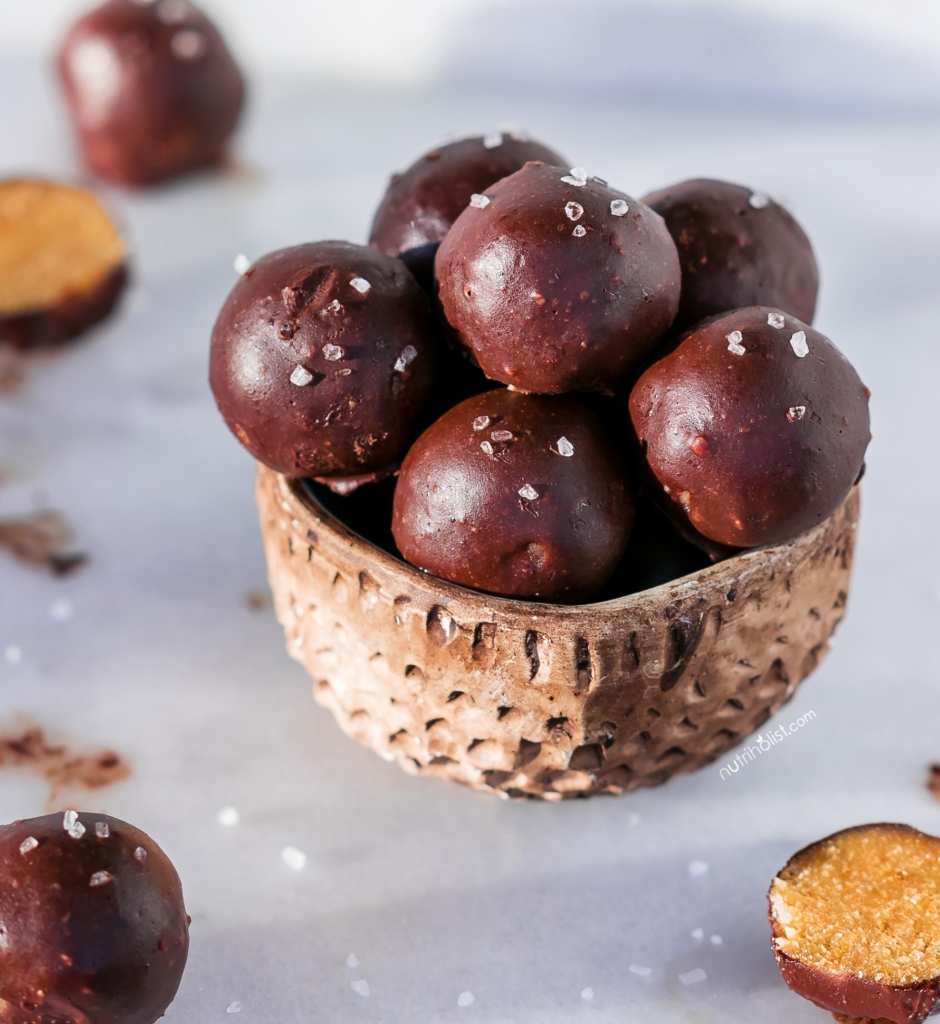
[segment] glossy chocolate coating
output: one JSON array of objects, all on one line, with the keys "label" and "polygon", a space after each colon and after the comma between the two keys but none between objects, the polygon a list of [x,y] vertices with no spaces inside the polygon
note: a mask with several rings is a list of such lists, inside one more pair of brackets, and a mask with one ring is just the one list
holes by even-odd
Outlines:
[{"label": "glossy chocolate coating", "polygon": [[671,500],[671,512],[708,539],[734,548],[788,540],[828,517],[842,502],[861,472],[869,434],[868,393],[851,364],[826,337],[793,317],[766,307],[750,307],[708,320],[686,333],[641,375],[630,394],[630,417],[650,471]]},{"label": "glossy chocolate coating", "polygon": [[389,470],[404,453],[431,390],[434,352],[429,300],[402,262],[372,248],[344,242],[331,241],[301,245],[269,254],[254,264],[233,288],[218,317],[212,334],[210,382],[223,418],[245,447],[267,466],[292,476],[353,477]]},{"label": "glossy chocolate coating", "polygon": [[77,20],[58,51],[57,66],[84,163],[93,171],[117,183],[139,185],[160,181],[219,160],[240,116],[245,92],[242,75],[214,24],[188,0],[110,0]]},{"label": "glossy chocolate coating", "polygon": [[581,403],[565,398],[530,396],[499,389],[468,399],[445,414],[417,440],[404,461],[395,494],[392,530],[400,552],[413,565],[462,585],[502,595],[563,602],[584,601],[598,592],[613,572],[629,538],[634,513],[631,491],[624,468],[595,415]]},{"label": "glossy chocolate coating", "polygon": [[808,324],[813,322],[818,288],[818,270],[811,245],[804,231],[789,212],[764,194],[744,187],[717,180],[693,179],[647,195],[643,201],[663,217],[678,249],[682,272],[682,293],[674,328],[681,331],[707,317],[745,307],[760,305],[782,309]]},{"label": "glossy chocolate coating", "polygon": [[521,169],[527,161],[534,159],[566,168],[567,160],[539,142],[499,131],[491,135],[459,140],[436,148],[419,159],[403,173],[394,175],[375,216],[369,242],[388,254],[402,258],[423,286],[430,290],[433,284],[433,263],[437,248],[474,193],[481,193],[499,180]]},{"label": "glossy chocolate coating", "polygon": [[80,813],[70,834],[63,813],[22,820],[0,828],[0,1024],[150,1024],[162,1015],[178,990],[188,953],[188,924],[179,877],[166,855],[144,832],[118,819],[97,813]]},{"label": "glossy chocolate coating", "polygon": [[467,206],[437,251],[435,271],[443,312],[488,376],[522,391],[555,394],[575,390],[610,391],[619,377],[651,351],[669,327],[678,309],[680,274],[676,248],[661,218],[642,204],[594,178],[582,180],[562,169],[534,162],[485,190],[485,205]]}]

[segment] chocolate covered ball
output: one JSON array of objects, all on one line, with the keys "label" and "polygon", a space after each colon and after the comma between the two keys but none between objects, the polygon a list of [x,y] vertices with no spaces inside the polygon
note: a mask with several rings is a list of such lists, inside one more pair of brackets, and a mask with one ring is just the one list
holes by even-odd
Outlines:
[{"label": "chocolate covered ball", "polygon": [[117,183],[137,185],[157,182],[219,160],[240,116],[245,93],[242,75],[215,25],[189,0],[110,0],[81,17],[71,28],[58,52],[56,63],[82,156],[89,169]]},{"label": "chocolate covered ball", "polygon": [[435,268],[440,300],[447,320],[470,349],[487,376],[525,392],[558,393],[574,390],[610,391],[619,377],[653,349],[671,324],[679,304],[680,272],[676,248],[661,218],[644,205],[577,168],[570,171],[531,161],[522,169],[472,198],[438,249]]},{"label": "chocolate covered ball", "polygon": [[402,258],[425,288],[430,289],[433,283],[434,256],[438,246],[473,194],[482,192],[497,181],[522,168],[527,161],[538,160],[559,166],[567,166],[567,161],[549,148],[518,133],[496,132],[488,135],[459,140],[436,148],[422,157],[404,172],[393,176],[372,224],[370,243],[388,254]]},{"label": "chocolate covered ball", "polygon": [[869,432],[868,393],[851,364],[825,336],[787,313],[766,307],[750,307],[708,320],[690,331],[640,376],[629,398],[630,417],[649,469],[670,501],[673,514],[710,540],[735,548],[784,541],[823,521],[840,505],[861,473]]},{"label": "chocolate covered ball", "polygon": [[647,195],[643,201],[663,217],[677,247],[682,270],[682,291],[675,329],[680,331],[707,317],[737,309],[757,305],[776,307],[807,323],[813,323],[818,287],[818,270],[809,239],[790,213],[764,193],[722,181],[696,178]]},{"label": "chocolate covered ball", "polygon": [[626,546],[633,522],[633,500],[624,468],[595,414],[573,399],[523,395],[500,389],[470,398],[452,409],[422,434],[405,458],[395,493],[392,530],[400,552],[411,564],[459,584],[500,595],[564,602],[583,601],[597,593],[612,574]]},{"label": "chocolate covered ball", "polygon": [[431,389],[434,352],[429,300],[403,263],[372,248],[334,241],[300,245],[268,254],[248,269],[231,291],[216,321],[211,343],[210,382],[220,410],[231,430],[254,456],[274,470],[295,476],[355,478],[390,471],[403,455]]},{"label": "chocolate covered ball", "polygon": [[150,837],[130,824],[104,814],[67,812],[0,825],[0,1023],[13,1024],[151,1024],[163,1014],[177,992],[188,956],[188,924],[180,881],[172,863]]}]

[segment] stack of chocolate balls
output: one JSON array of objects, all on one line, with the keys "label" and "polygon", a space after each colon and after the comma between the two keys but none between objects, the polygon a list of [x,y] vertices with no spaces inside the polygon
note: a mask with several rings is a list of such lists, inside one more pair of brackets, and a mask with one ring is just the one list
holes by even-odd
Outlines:
[{"label": "stack of chocolate balls", "polygon": [[715,180],[688,181],[637,200],[524,136],[506,132],[452,142],[430,152],[392,182],[376,214],[370,247],[334,241],[304,245],[267,255],[245,271],[223,306],[212,337],[211,384],[226,423],[256,458],[283,474],[317,479],[342,494],[396,475],[391,528],[399,554],[423,571],[484,592],[542,601],[583,602],[609,595],[608,581],[631,576],[624,564],[662,540],[659,525],[644,535],[653,507],[675,526],[675,545],[691,542],[714,559],[747,547],[788,540],[831,515],[860,476],[869,435],[868,391],[840,351],[812,326],[819,278],[810,242],[793,216],[763,193]]}]

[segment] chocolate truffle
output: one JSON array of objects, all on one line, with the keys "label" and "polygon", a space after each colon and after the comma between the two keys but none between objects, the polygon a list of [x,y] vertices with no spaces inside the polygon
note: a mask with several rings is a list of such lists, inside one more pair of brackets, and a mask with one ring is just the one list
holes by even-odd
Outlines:
[{"label": "chocolate truffle", "polygon": [[734,548],[785,541],[827,518],[844,499],[861,472],[869,434],[868,393],[851,364],[826,337],[792,316],[768,307],[751,307],[707,320],[685,334],[641,375],[629,397],[630,418],[648,467],[671,502],[672,513],[708,539]]},{"label": "chocolate truffle", "polygon": [[400,552],[413,565],[454,582],[491,593],[548,601],[579,602],[596,594],[612,574],[629,539],[633,518],[633,500],[623,465],[593,412],[573,399],[522,395],[500,388],[466,400],[446,413],[418,439],[405,458],[395,493],[392,530]]},{"label": "chocolate truffle", "polygon": [[228,296],[213,329],[209,379],[223,418],[245,447],[268,467],[292,476],[359,478],[393,469],[410,441],[431,388],[434,351],[429,300],[402,262],[373,249],[337,241],[303,244],[266,255],[247,270]]},{"label": "chocolate truffle", "polygon": [[110,0],[77,20],[58,51],[57,66],[82,156],[89,169],[119,184],[140,185],[160,181],[219,160],[239,118],[244,98],[243,77],[214,24],[188,0]]},{"label": "chocolate truffle", "polygon": [[394,175],[375,216],[369,242],[388,254],[402,258],[423,286],[430,290],[433,284],[433,263],[437,247],[475,193],[481,193],[497,181],[521,169],[527,161],[534,160],[565,167],[568,162],[549,148],[521,134],[506,131],[455,141],[438,147],[422,157],[403,173]]},{"label": "chocolate truffle", "polygon": [[0,827],[0,1023],[5,1024],[151,1024],[162,1015],[177,993],[188,951],[188,924],[180,881],[172,864],[155,842],[134,826],[105,814],[67,812],[19,821]]},{"label": "chocolate truffle", "polygon": [[127,279],[125,251],[121,239],[98,200],[91,192],[53,181],[38,179],[9,179],[0,182],[0,340],[21,349],[58,344],[83,332],[112,312]]},{"label": "chocolate truffle", "polygon": [[774,306],[807,323],[813,323],[818,288],[818,270],[809,239],[790,213],[764,193],[718,180],[693,179],[647,195],[643,201],[663,217],[677,247],[681,266],[682,291],[675,329],[682,330],[706,317],[753,305]]},{"label": "chocolate truffle", "polygon": [[823,839],[796,853],[774,879],[769,892],[769,914],[774,952],[780,972],[790,988],[840,1019],[885,1020],[903,1024],[918,1024],[930,1015],[940,994],[940,839],[900,824],[873,824],[850,828]]},{"label": "chocolate truffle", "polygon": [[610,391],[619,377],[652,350],[671,324],[678,307],[680,272],[675,246],[661,218],[644,205],[577,168],[569,171],[532,161],[520,170],[473,197],[439,248],[434,269],[445,318],[471,350],[486,375],[523,392],[558,393],[574,390]]}]

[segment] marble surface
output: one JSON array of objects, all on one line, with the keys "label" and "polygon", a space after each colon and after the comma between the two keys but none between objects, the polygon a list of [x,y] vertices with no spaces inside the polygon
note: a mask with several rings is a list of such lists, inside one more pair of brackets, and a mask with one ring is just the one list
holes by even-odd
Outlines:
[{"label": "marble surface", "polygon": [[[940,808],[923,789],[926,764],[940,755],[936,725],[940,691],[940,555],[937,550],[940,221],[935,181],[940,145],[936,122],[920,118],[644,107],[554,97],[550,104],[489,93],[363,91],[300,79],[261,83],[240,143],[240,167],[147,193],[110,195],[134,244],[135,284],[117,317],[61,357],[36,363],[19,393],[0,395],[0,518],[48,504],[69,516],[91,563],[73,577],[57,580],[0,556],[0,730],[23,714],[85,746],[112,746],[130,759],[133,775],[118,785],[66,800],[133,820],[163,845],[180,870],[193,923],[190,964],[167,1024],[206,1024],[240,1003],[238,1021],[526,1024],[565,1022],[809,1022],[827,1017],[784,989],[770,954],[763,892],[792,850],[839,827],[893,819],[940,833]],[[787,199],[815,241],[824,276],[818,323],[852,359],[873,391],[873,428],[853,593],[834,651],[771,725],[815,712],[805,727],[727,780],[716,765],[655,790],[559,805],[509,803],[404,774],[346,738],[310,697],[310,681],[287,654],[271,610],[250,610],[245,596],[266,583],[251,488],[254,466],[220,422],[206,384],[207,342],[214,315],[235,278],[232,258],[318,237],[363,238],[388,173],[449,131],[504,122],[517,121],[633,195],[691,175],[715,175],[751,184]],[[0,60],[0,170],[75,173],[53,93],[38,64],[11,55]],[[37,776],[0,770],[0,821],[43,812],[49,793]],[[300,872],[281,859],[288,844],[307,855]],[[230,804],[241,816],[234,828],[218,824],[217,812]]]}]

